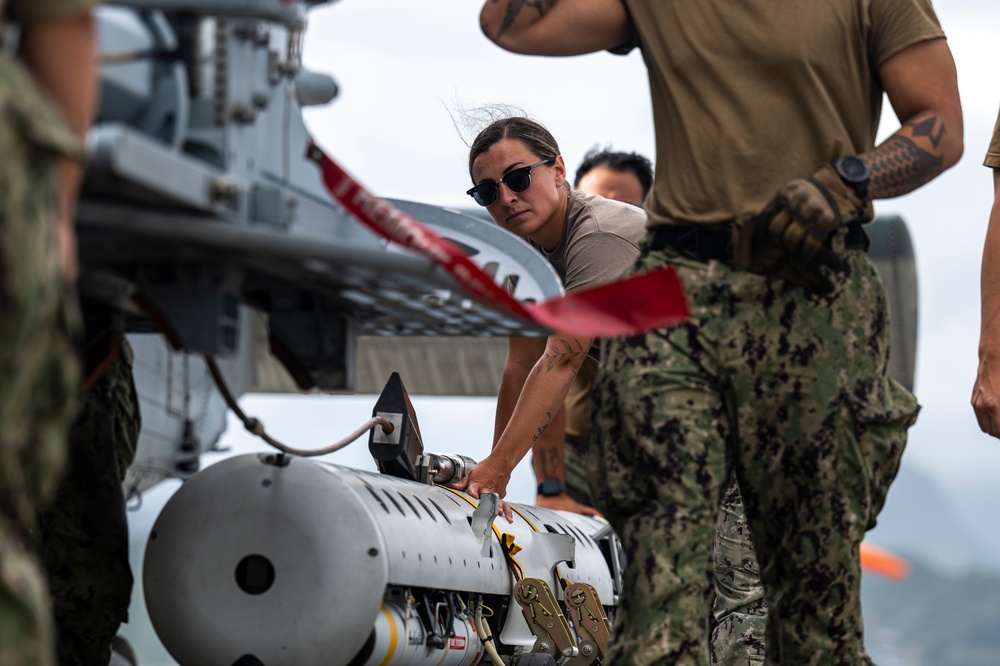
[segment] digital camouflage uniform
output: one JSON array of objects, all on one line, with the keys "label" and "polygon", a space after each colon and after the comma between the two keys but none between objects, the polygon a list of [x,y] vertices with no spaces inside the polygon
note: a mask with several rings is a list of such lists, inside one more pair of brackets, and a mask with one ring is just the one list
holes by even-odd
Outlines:
[{"label": "digital camouflage uniform", "polygon": [[[621,538],[628,564],[608,663],[633,666],[711,663],[713,538],[733,473],[738,479],[767,602],[765,662],[772,666],[850,666],[871,664],[864,650],[860,603],[860,542],[880,510],[918,408],[915,398],[887,376],[889,322],[884,290],[872,263],[861,249],[844,250],[845,230],[837,231],[831,246],[846,262],[830,293],[819,295],[776,278],[732,271],[722,253],[701,245],[684,257],[675,249],[681,237],[727,239],[734,219],[761,211],[787,181],[806,177],[839,156],[864,154],[874,148],[885,91],[876,74],[888,59],[914,44],[944,37],[929,0],[855,0],[779,3],[769,0],[624,0],[634,27],[634,40],[615,52],[640,48],[647,68],[656,140],[656,174],[645,206],[651,228],[634,271],[674,265],[689,298],[691,321],[673,328],[606,342],[595,397],[589,466],[596,504]],[[716,606],[721,631],[744,637],[745,621]],[[744,532],[736,529],[730,551],[742,561]],[[736,600],[746,589],[743,580],[723,580]],[[739,505],[730,504],[738,526]]]},{"label": "digital camouflage uniform", "polygon": [[753,540],[746,520],[742,496],[734,476],[725,489],[719,512],[713,549],[713,566],[715,595],[712,608],[714,623],[712,628],[710,648],[712,666],[744,666],[764,663],[767,607]]},{"label": "digital camouflage uniform", "polygon": [[[609,664],[707,664],[709,617],[700,610],[712,607],[710,550],[719,506],[732,466],[741,480],[746,511],[752,522],[770,605],[781,608],[783,622],[768,625],[767,642],[783,634],[784,653],[768,652],[768,663],[841,665],[870,664],[861,640],[859,544],[880,509],[900,461],[908,428],[919,410],[913,396],[886,375],[889,334],[888,308],[882,284],[871,261],[862,251],[843,251],[842,232],[838,232],[839,252],[847,262],[831,295],[817,296],[780,280],[734,272],[721,262],[704,263],[681,257],[672,249],[645,252],[637,265],[640,270],[668,263],[677,267],[693,313],[688,324],[608,342],[599,384],[601,399],[593,414],[595,433],[589,462],[592,478],[605,479],[595,499],[622,541],[629,563],[615,629],[627,627],[627,636],[618,631]],[[800,621],[819,616],[838,629],[832,635]]]},{"label": "digital camouflage uniform", "polygon": [[[128,529],[122,485],[126,471],[134,457],[141,424],[138,400],[133,380],[131,347],[120,333],[107,334],[104,330],[93,331],[94,316],[87,316],[88,339],[96,337],[99,347],[102,337],[110,346],[113,360],[100,374],[92,388],[82,395],[81,408],[70,432],[70,454],[65,476],[59,486],[54,500],[41,519],[41,554],[51,590],[55,623],[58,660],[61,666],[107,664],[110,658],[111,644],[121,623],[127,619],[133,581],[129,560]],[[94,308],[84,301],[84,314],[91,314]]]},{"label": "digital camouflage uniform", "polygon": [[[715,595],[711,649],[714,666],[740,666],[762,660],[766,615],[766,606],[751,537],[744,515],[741,496],[734,476],[730,481],[720,508],[713,551]],[[594,505],[586,463],[591,426],[590,395],[598,374],[599,349],[596,344],[580,368],[564,403],[565,423],[564,469],[567,494],[575,500],[589,506]],[[605,254],[600,268],[609,264],[620,273],[630,268],[623,258]],[[635,216],[634,233],[644,234],[645,226],[644,219]],[[568,261],[554,265],[561,279],[565,280]],[[581,272],[580,277],[586,277],[595,269],[582,260],[577,260],[590,270]],[[571,197],[572,210],[578,206],[579,196]]]},{"label": "digital camouflage uniform", "polygon": [[[745,518],[742,498],[734,476],[726,489],[720,506],[713,550],[713,578],[715,593],[713,604],[714,625],[711,630],[711,663],[715,666],[740,666],[763,663],[766,622],[766,604],[751,534]],[[589,439],[591,424],[589,395],[598,375],[598,363],[593,350],[579,370],[563,407],[567,410],[564,461],[567,495],[588,507],[596,504],[591,492],[591,482],[587,467]],[[578,408],[581,403],[586,407],[582,411]]]},{"label": "digital camouflage uniform", "polygon": [[[21,66],[10,57],[0,53],[0,177],[3,195],[0,199],[0,378],[0,515],[0,665],[48,666],[53,663],[51,622],[47,586],[35,555],[35,531],[39,511],[52,496],[66,457],[66,429],[74,415],[79,378],[79,366],[74,342],[81,329],[75,294],[62,283],[57,262],[56,241],[59,157],[80,155],[79,143]],[[0,15],[28,23],[75,14],[87,3],[30,1],[0,3]]]}]

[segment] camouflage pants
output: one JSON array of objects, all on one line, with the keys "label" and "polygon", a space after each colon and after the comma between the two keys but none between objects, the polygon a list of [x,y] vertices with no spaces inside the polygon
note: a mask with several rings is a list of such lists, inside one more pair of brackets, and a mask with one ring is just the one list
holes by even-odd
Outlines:
[{"label": "camouflage pants", "polygon": [[56,260],[55,232],[56,210],[56,159],[53,153],[30,145],[22,138],[16,125],[0,112],[0,266],[0,495],[0,666],[48,666],[54,663],[47,587],[35,556],[33,538],[39,509],[51,498],[63,466],[66,453],[66,430],[74,415],[79,378],[76,342],[80,324],[75,294],[61,283]]},{"label": "camouflage pants", "polygon": [[674,264],[687,292],[692,317],[685,325],[607,342],[595,397],[590,474],[597,482],[595,501],[621,539],[628,563],[609,664],[710,664],[709,634],[712,626],[712,548],[719,504],[731,471],[736,471],[753,537],[767,601],[766,664],[843,666],[872,663],[864,650],[860,604],[860,541],[873,523],[898,468],[906,437],[919,409],[914,397],[886,375],[890,327],[885,292],[873,265],[864,252],[843,250],[843,231],[834,238],[834,249],[846,262],[830,295],[814,294],[772,278],[733,272],[724,263],[689,260],[670,249],[652,250],[646,245],[635,267],[640,271],[665,264]]},{"label": "camouflage pants", "polygon": [[[713,666],[744,666],[763,663],[766,616],[766,605],[752,539],[746,521],[742,498],[734,476],[729,483],[720,506],[713,553],[715,596],[713,605],[715,625],[711,633],[711,659]],[[564,462],[567,493],[575,500],[589,506],[594,504],[587,467],[587,448],[584,441],[567,433],[564,449]],[[589,395],[598,373],[596,363],[591,369],[589,362],[584,364],[574,383],[574,390],[580,382]],[[590,421],[588,417],[585,422],[589,435]]]},{"label": "camouflage pants", "polygon": [[81,410],[70,431],[70,453],[66,475],[57,490],[55,499],[41,518],[41,554],[51,590],[56,633],[57,653],[60,666],[106,665],[110,659],[111,643],[121,623],[126,620],[133,580],[129,563],[128,530],[122,484],[126,470],[133,460],[141,423],[137,398],[132,376],[132,352],[126,340],[122,339],[119,356],[102,374],[89,392],[83,394]]},{"label": "camouflage pants", "polygon": [[711,635],[711,663],[715,666],[742,666],[763,664],[765,652],[766,606],[754,545],[746,520],[742,497],[736,479],[732,478],[726,490],[720,507],[713,549],[714,580],[715,594],[713,605],[714,625]]}]

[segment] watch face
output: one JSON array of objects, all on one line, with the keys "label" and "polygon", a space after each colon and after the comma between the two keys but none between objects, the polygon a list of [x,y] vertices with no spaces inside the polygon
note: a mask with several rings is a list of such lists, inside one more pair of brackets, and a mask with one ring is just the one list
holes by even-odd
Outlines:
[{"label": "watch face", "polygon": [[868,177],[868,167],[861,159],[852,156],[843,158],[837,162],[838,170],[843,178],[853,181],[862,181]]}]

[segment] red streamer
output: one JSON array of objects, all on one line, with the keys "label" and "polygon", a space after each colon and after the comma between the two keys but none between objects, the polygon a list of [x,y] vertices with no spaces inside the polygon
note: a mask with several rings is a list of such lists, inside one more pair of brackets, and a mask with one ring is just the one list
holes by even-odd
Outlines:
[{"label": "red streamer", "polygon": [[306,155],[318,164],[329,193],[357,219],[380,236],[429,256],[452,276],[469,294],[495,308],[533,322],[547,329],[582,336],[604,337],[630,335],[683,322],[689,317],[688,305],[674,268],[668,266],[535,304],[523,304],[498,285],[451,242],[430,230],[411,217],[368,192],[314,144],[310,144]]}]

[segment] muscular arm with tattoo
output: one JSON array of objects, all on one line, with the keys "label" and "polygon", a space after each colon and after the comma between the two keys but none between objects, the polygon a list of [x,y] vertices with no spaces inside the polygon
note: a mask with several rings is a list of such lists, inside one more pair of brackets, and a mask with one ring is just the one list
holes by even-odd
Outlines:
[{"label": "muscular arm with tattoo", "polygon": [[496,447],[510,419],[529,374],[545,350],[547,340],[543,338],[511,337],[508,341],[508,352],[497,400],[493,441],[492,446]]},{"label": "muscular arm with tattoo", "polygon": [[[498,402],[494,448],[488,457],[478,463],[471,473],[453,487],[464,490],[477,499],[482,492],[496,492],[503,498],[513,469],[535,443],[543,437],[561,408],[569,389],[593,342],[593,338],[556,333],[544,341],[544,347],[527,373],[523,373],[525,362],[532,350],[538,349],[537,342],[523,338],[511,338]],[[501,506],[503,512],[511,521],[512,513],[510,507]]]},{"label": "muscular arm with tattoo", "polygon": [[904,195],[925,184],[956,163],[963,152],[963,122],[955,66],[949,47],[943,38],[915,44],[894,55],[879,68],[878,74],[902,127],[874,150],[861,156],[871,168],[870,199],[884,199]]},{"label": "muscular arm with tattoo", "polygon": [[[565,409],[560,409],[555,415],[551,425],[532,447],[532,466],[536,480],[555,479],[566,482],[565,451]],[[536,506],[550,509],[595,516],[600,515],[596,509],[576,501],[568,492],[561,492],[556,494],[536,497]]]},{"label": "muscular arm with tattoo", "polygon": [[622,0],[487,0],[481,12],[480,23],[483,33],[502,48],[517,53],[536,55],[559,56],[577,55],[616,48],[630,42],[632,34],[631,22]]}]

